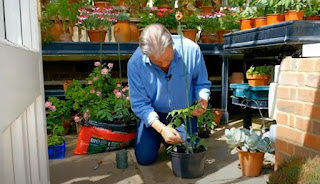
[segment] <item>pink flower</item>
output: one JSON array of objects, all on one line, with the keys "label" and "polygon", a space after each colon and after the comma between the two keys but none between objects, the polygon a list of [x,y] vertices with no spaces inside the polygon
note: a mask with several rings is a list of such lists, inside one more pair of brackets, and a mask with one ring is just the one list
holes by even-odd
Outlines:
[{"label": "pink flower", "polygon": [[121,84],[119,83],[118,82],[117,87],[121,87]]},{"label": "pink flower", "polygon": [[120,91],[116,89],[112,92],[115,94],[116,94]]},{"label": "pink flower", "polygon": [[95,91],[96,90],[92,89],[91,88],[90,93],[95,93]]},{"label": "pink flower", "polygon": [[88,108],[84,114],[84,119],[86,119],[86,121],[89,117],[90,118],[89,110]]},{"label": "pink flower", "polygon": [[98,77],[94,77],[93,80],[96,81],[100,79]]},{"label": "pink flower", "polygon": [[102,64],[98,61],[94,63],[94,66],[98,67],[99,66]]},{"label": "pink flower", "polygon": [[163,15],[163,13],[159,12],[156,14],[160,17],[164,16]]},{"label": "pink flower", "polygon": [[108,65],[107,65],[109,68],[113,68],[113,63],[108,63]]},{"label": "pink flower", "polygon": [[128,90],[125,88],[123,88],[122,91],[124,93]]},{"label": "pink flower", "polygon": [[51,109],[53,112],[56,111],[56,107],[53,105],[48,108]]},{"label": "pink flower", "polygon": [[80,117],[76,116],[75,115],[74,120],[76,123],[79,122],[80,122]]},{"label": "pink flower", "polygon": [[122,94],[121,92],[118,92],[115,94],[117,98],[121,98]]},{"label": "pink flower", "polygon": [[130,101],[130,97],[129,96],[125,98],[127,99],[125,100]]},{"label": "pink flower", "polygon": [[92,84],[92,81],[90,80],[89,79],[88,84]]},{"label": "pink flower", "polygon": [[124,88],[127,90],[129,90],[129,87],[127,86]]},{"label": "pink flower", "polygon": [[50,108],[52,105],[53,104],[49,101],[48,100],[45,104],[46,109],[47,108]]},{"label": "pink flower", "polygon": [[108,72],[109,71],[105,68],[104,67],[101,71],[102,76],[103,75],[106,75]]},{"label": "pink flower", "polygon": [[97,91],[96,94],[97,96],[101,96],[101,92],[99,91]]}]

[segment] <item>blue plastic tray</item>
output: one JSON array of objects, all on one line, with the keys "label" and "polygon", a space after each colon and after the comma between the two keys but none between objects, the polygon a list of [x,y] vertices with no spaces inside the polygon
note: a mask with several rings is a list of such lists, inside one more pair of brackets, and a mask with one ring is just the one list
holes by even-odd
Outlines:
[{"label": "blue plastic tray", "polygon": [[240,97],[255,100],[267,100],[268,98],[269,86],[249,86],[248,83],[236,83],[234,84],[230,84],[230,87],[233,91],[233,95],[236,97]]}]

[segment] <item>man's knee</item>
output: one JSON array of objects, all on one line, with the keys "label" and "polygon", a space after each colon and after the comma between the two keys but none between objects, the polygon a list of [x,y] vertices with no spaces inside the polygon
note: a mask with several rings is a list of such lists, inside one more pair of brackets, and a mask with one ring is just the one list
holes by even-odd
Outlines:
[{"label": "man's knee", "polygon": [[147,151],[149,150],[145,150],[141,151],[143,150],[137,151],[136,149],[135,153],[137,162],[141,165],[150,165],[156,162],[158,155],[158,153],[151,153]]}]

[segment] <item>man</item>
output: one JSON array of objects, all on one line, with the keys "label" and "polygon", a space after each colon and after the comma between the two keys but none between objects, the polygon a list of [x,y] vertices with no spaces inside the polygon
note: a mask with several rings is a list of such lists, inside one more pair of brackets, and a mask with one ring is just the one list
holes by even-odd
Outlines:
[{"label": "man", "polygon": [[[186,108],[187,103],[184,64],[186,67],[186,71],[188,84],[190,105],[198,100],[201,106],[193,111],[192,115],[197,116],[202,115],[206,110],[208,103],[210,83],[207,72],[202,53],[198,45],[190,40],[183,37],[183,45],[185,62],[183,59],[181,43],[181,39],[179,35],[172,36],[168,30],[160,24],[151,24],[144,29],[140,37],[140,41],[139,46],[130,59],[128,63],[128,79],[130,90],[131,107],[133,111],[140,119],[137,126],[137,135],[135,149],[136,159],[140,165],[148,165],[154,163],[158,157],[158,153],[162,140],[169,144],[181,143],[184,141],[178,133],[185,134],[183,127],[178,130],[165,126],[169,123],[166,119],[167,114],[172,110]],[[192,131],[197,130],[197,125],[196,118],[192,119]]]}]

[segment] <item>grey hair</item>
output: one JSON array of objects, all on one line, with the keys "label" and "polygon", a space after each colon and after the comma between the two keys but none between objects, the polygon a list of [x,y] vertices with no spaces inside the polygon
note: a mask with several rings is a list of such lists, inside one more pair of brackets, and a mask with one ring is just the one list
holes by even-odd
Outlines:
[{"label": "grey hair", "polygon": [[173,46],[173,41],[171,35],[171,33],[161,24],[155,23],[157,24],[151,24],[145,27],[140,37],[139,43],[142,53],[143,53],[148,56],[152,55],[156,57],[160,56],[168,46]]}]

